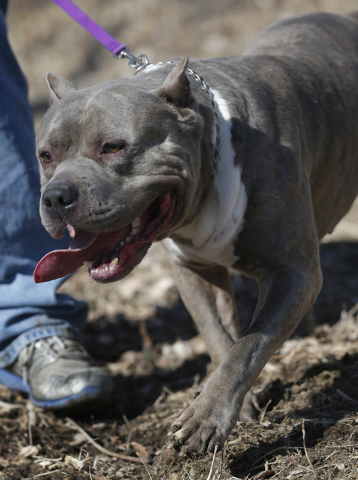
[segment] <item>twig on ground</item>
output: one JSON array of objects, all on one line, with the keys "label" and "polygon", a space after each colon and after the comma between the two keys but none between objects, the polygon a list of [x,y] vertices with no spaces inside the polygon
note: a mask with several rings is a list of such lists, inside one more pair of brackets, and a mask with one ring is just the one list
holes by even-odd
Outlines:
[{"label": "twig on ground", "polygon": [[259,480],[267,477],[270,476],[274,475],[275,472],[271,470],[269,470],[269,462],[270,461],[266,460],[264,468],[265,468],[265,470],[261,472],[254,477],[253,476],[253,480]]},{"label": "twig on ground", "polygon": [[27,407],[27,417],[28,435],[29,445],[33,445],[32,434],[32,427],[36,425],[36,414],[34,405],[30,402],[28,400]]},{"label": "twig on ground", "polygon": [[69,426],[70,427],[81,432],[90,443],[96,448],[103,453],[109,456],[110,456],[126,461],[128,461],[136,463],[141,463],[142,461],[134,457],[129,456],[110,451],[103,447],[99,444],[83,429],[74,421],[70,418],[66,416],[66,421],[68,422]]},{"label": "twig on ground", "polygon": [[218,448],[218,444],[216,444],[214,450],[211,466],[209,474],[207,478],[207,480],[210,480],[212,474],[215,458]]},{"label": "twig on ground", "polygon": [[339,450],[336,450],[333,452],[325,458],[324,462],[326,465],[326,461],[335,454],[339,452]]},{"label": "twig on ground", "polygon": [[22,406],[24,405],[5,402],[4,402],[0,400],[0,417],[6,417],[10,416],[15,413],[18,413],[16,412],[24,407]]},{"label": "twig on ground", "polygon": [[297,464],[298,463],[293,461],[288,448],[287,449],[287,453],[286,451],[289,460],[292,465],[296,467],[300,466]]},{"label": "twig on ground", "polygon": [[41,465],[41,467],[52,465],[59,465],[63,466],[66,464],[61,460],[61,456],[60,458],[52,459],[45,457],[37,455],[32,455],[33,460],[34,458],[34,463],[37,463]]},{"label": "twig on ground", "polygon": [[153,405],[155,407],[161,403],[167,396],[167,394],[162,388],[162,391],[158,398],[155,401]]},{"label": "twig on ground", "polygon": [[358,402],[351,398],[343,392],[341,390],[337,389],[337,392],[340,396],[356,405],[358,405]]},{"label": "twig on ground", "polygon": [[[278,447],[274,449],[267,452],[252,463],[252,466],[254,466],[258,463],[263,459],[271,455],[277,451],[284,450],[285,450],[289,457],[290,460],[291,458],[291,457],[289,453],[289,450],[296,450],[296,447],[289,447],[281,446],[283,447]],[[296,466],[298,466],[297,464]]]},{"label": "twig on ground", "polygon": [[168,395],[172,395],[173,393],[168,387],[164,385],[162,388],[162,390],[168,394]]},{"label": "twig on ground", "polygon": [[28,441],[30,446],[34,445],[33,444],[32,435],[32,431],[30,422],[28,422]]},{"label": "twig on ground", "polygon": [[270,399],[265,406],[262,411],[260,416],[259,423],[262,423],[268,407],[271,404],[272,400],[273,399]]},{"label": "twig on ground", "polygon": [[141,457],[138,453],[137,451],[136,454],[140,460],[142,464],[143,464],[150,479],[151,480],[153,480],[149,471],[145,463]]},{"label": "twig on ground", "polygon": [[49,472],[46,472],[38,474],[30,478],[37,478],[39,477],[51,475],[57,472],[61,471],[61,469],[56,469],[58,470],[53,470]]},{"label": "twig on ground", "polygon": [[265,470],[254,476],[252,480],[260,480],[267,477],[274,475],[274,472],[273,472],[269,470]]},{"label": "twig on ground", "polygon": [[314,475],[314,478],[317,478],[317,476],[314,470],[314,468],[308,455],[307,449],[306,446],[306,433],[305,429],[304,420],[302,420],[302,428],[303,440],[303,444],[305,455],[311,468]]},{"label": "twig on ground", "polygon": [[127,450],[129,450],[130,446],[130,442],[132,431],[132,427],[126,415],[124,413],[123,416],[122,416],[125,422],[128,429],[128,435],[126,445]]}]

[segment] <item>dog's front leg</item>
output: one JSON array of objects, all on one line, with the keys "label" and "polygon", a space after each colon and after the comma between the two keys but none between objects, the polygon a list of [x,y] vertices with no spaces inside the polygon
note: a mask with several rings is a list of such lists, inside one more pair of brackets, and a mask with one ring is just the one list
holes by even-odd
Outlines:
[{"label": "dog's front leg", "polygon": [[[212,362],[215,368],[219,366],[232,346],[240,339],[239,321],[233,293],[231,280],[227,268],[215,265],[197,264],[183,264],[176,261],[173,265],[173,270],[177,285],[183,300],[207,346]],[[256,415],[253,403],[253,396],[250,390],[245,397],[239,416],[241,421],[256,421]],[[197,393],[201,393],[202,387]]]},{"label": "dog's front leg", "polygon": [[203,264],[187,265],[175,262],[173,268],[175,279],[182,299],[195,322],[197,327],[207,346],[212,361],[215,367],[219,366],[228,351],[240,337],[239,321],[235,304],[233,300],[233,294],[231,281],[227,268]]},{"label": "dog's front leg", "polygon": [[[321,284],[321,276],[319,267],[307,272],[289,267],[281,268],[267,274],[260,280],[260,297],[254,318],[249,328],[228,352],[223,361],[204,386],[200,394],[171,427],[172,437],[177,446],[181,447],[182,453],[201,454],[214,451],[215,445],[222,449],[225,441],[236,422],[246,394],[273,353],[293,331],[306,311],[312,306],[318,294]],[[198,305],[200,301],[193,290],[192,294]]]}]

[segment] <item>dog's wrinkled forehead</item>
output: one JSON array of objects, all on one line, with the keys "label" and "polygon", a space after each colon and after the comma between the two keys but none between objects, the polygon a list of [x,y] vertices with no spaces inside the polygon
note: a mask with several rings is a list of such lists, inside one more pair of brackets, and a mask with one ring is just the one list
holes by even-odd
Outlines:
[{"label": "dog's wrinkled forehead", "polygon": [[136,79],[122,79],[105,82],[79,91],[71,82],[48,73],[46,79],[49,92],[50,108],[43,118],[37,136],[37,145],[39,150],[67,149],[73,145],[80,149],[83,144],[90,146],[90,140],[103,137],[103,141],[120,141],[125,144],[136,144],[160,137],[165,138],[171,132],[182,133],[181,123],[183,119],[179,110],[185,111],[188,120],[188,108],[192,106],[192,100],[189,83],[185,73],[189,59],[186,57],[175,66],[166,77],[147,76]]},{"label": "dog's wrinkled forehead", "polygon": [[[114,139],[125,140],[129,143],[135,142],[147,129],[160,128],[162,118],[170,116],[170,112],[165,106],[163,102],[157,95],[144,91],[137,87],[108,82],[108,84],[103,84],[82,90],[76,91],[55,102],[45,115],[40,125],[38,133],[38,147],[43,148],[48,141],[54,146],[61,144],[68,148],[70,143],[78,143],[79,139],[87,137],[93,138],[103,136]],[[156,114],[156,122],[151,121],[154,110]]]}]

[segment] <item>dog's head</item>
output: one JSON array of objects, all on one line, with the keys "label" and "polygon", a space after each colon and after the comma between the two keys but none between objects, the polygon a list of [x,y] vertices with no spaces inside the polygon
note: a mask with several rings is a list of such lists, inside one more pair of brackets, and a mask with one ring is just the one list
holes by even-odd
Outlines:
[{"label": "dog's head", "polygon": [[141,81],[118,80],[106,82],[79,91],[68,81],[51,75],[47,76],[51,107],[45,115],[40,125],[37,138],[37,149],[40,167],[42,192],[40,210],[43,225],[54,238],[61,238],[67,227],[73,239],[69,249],[51,252],[41,260],[35,272],[35,282],[51,280],[73,272],[85,262],[92,278],[103,283],[123,278],[140,262],[152,242],[166,237],[187,219],[198,198],[198,180],[201,168],[201,147],[203,124],[190,90],[186,72],[188,58],[181,61],[158,86],[152,88],[150,73],[141,74]]}]

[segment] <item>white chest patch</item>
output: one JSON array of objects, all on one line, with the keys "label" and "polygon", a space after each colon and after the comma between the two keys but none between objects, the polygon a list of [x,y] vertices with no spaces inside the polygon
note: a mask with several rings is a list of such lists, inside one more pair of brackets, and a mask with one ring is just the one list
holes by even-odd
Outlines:
[{"label": "white chest patch", "polygon": [[[165,240],[166,246],[174,256],[200,259],[228,267],[232,266],[238,259],[233,252],[235,238],[242,227],[247,202],[247,197],[241,176],[242,174],[240,166],[235,165],[235,153],[232,143],[231,131],[232,125],[231,116],[228,104],[218,91],[212,89],[219,115],[220,136],[219,153],[217,159],[217,166],[213,183],[213,188],[200,214],[192,224],[177,230],[176,234],[185,239],[191,241],[192,245],[185,246],[170,239]],[[216,130],[214,126],[213,137],[213,144],[216,145]]]}]

